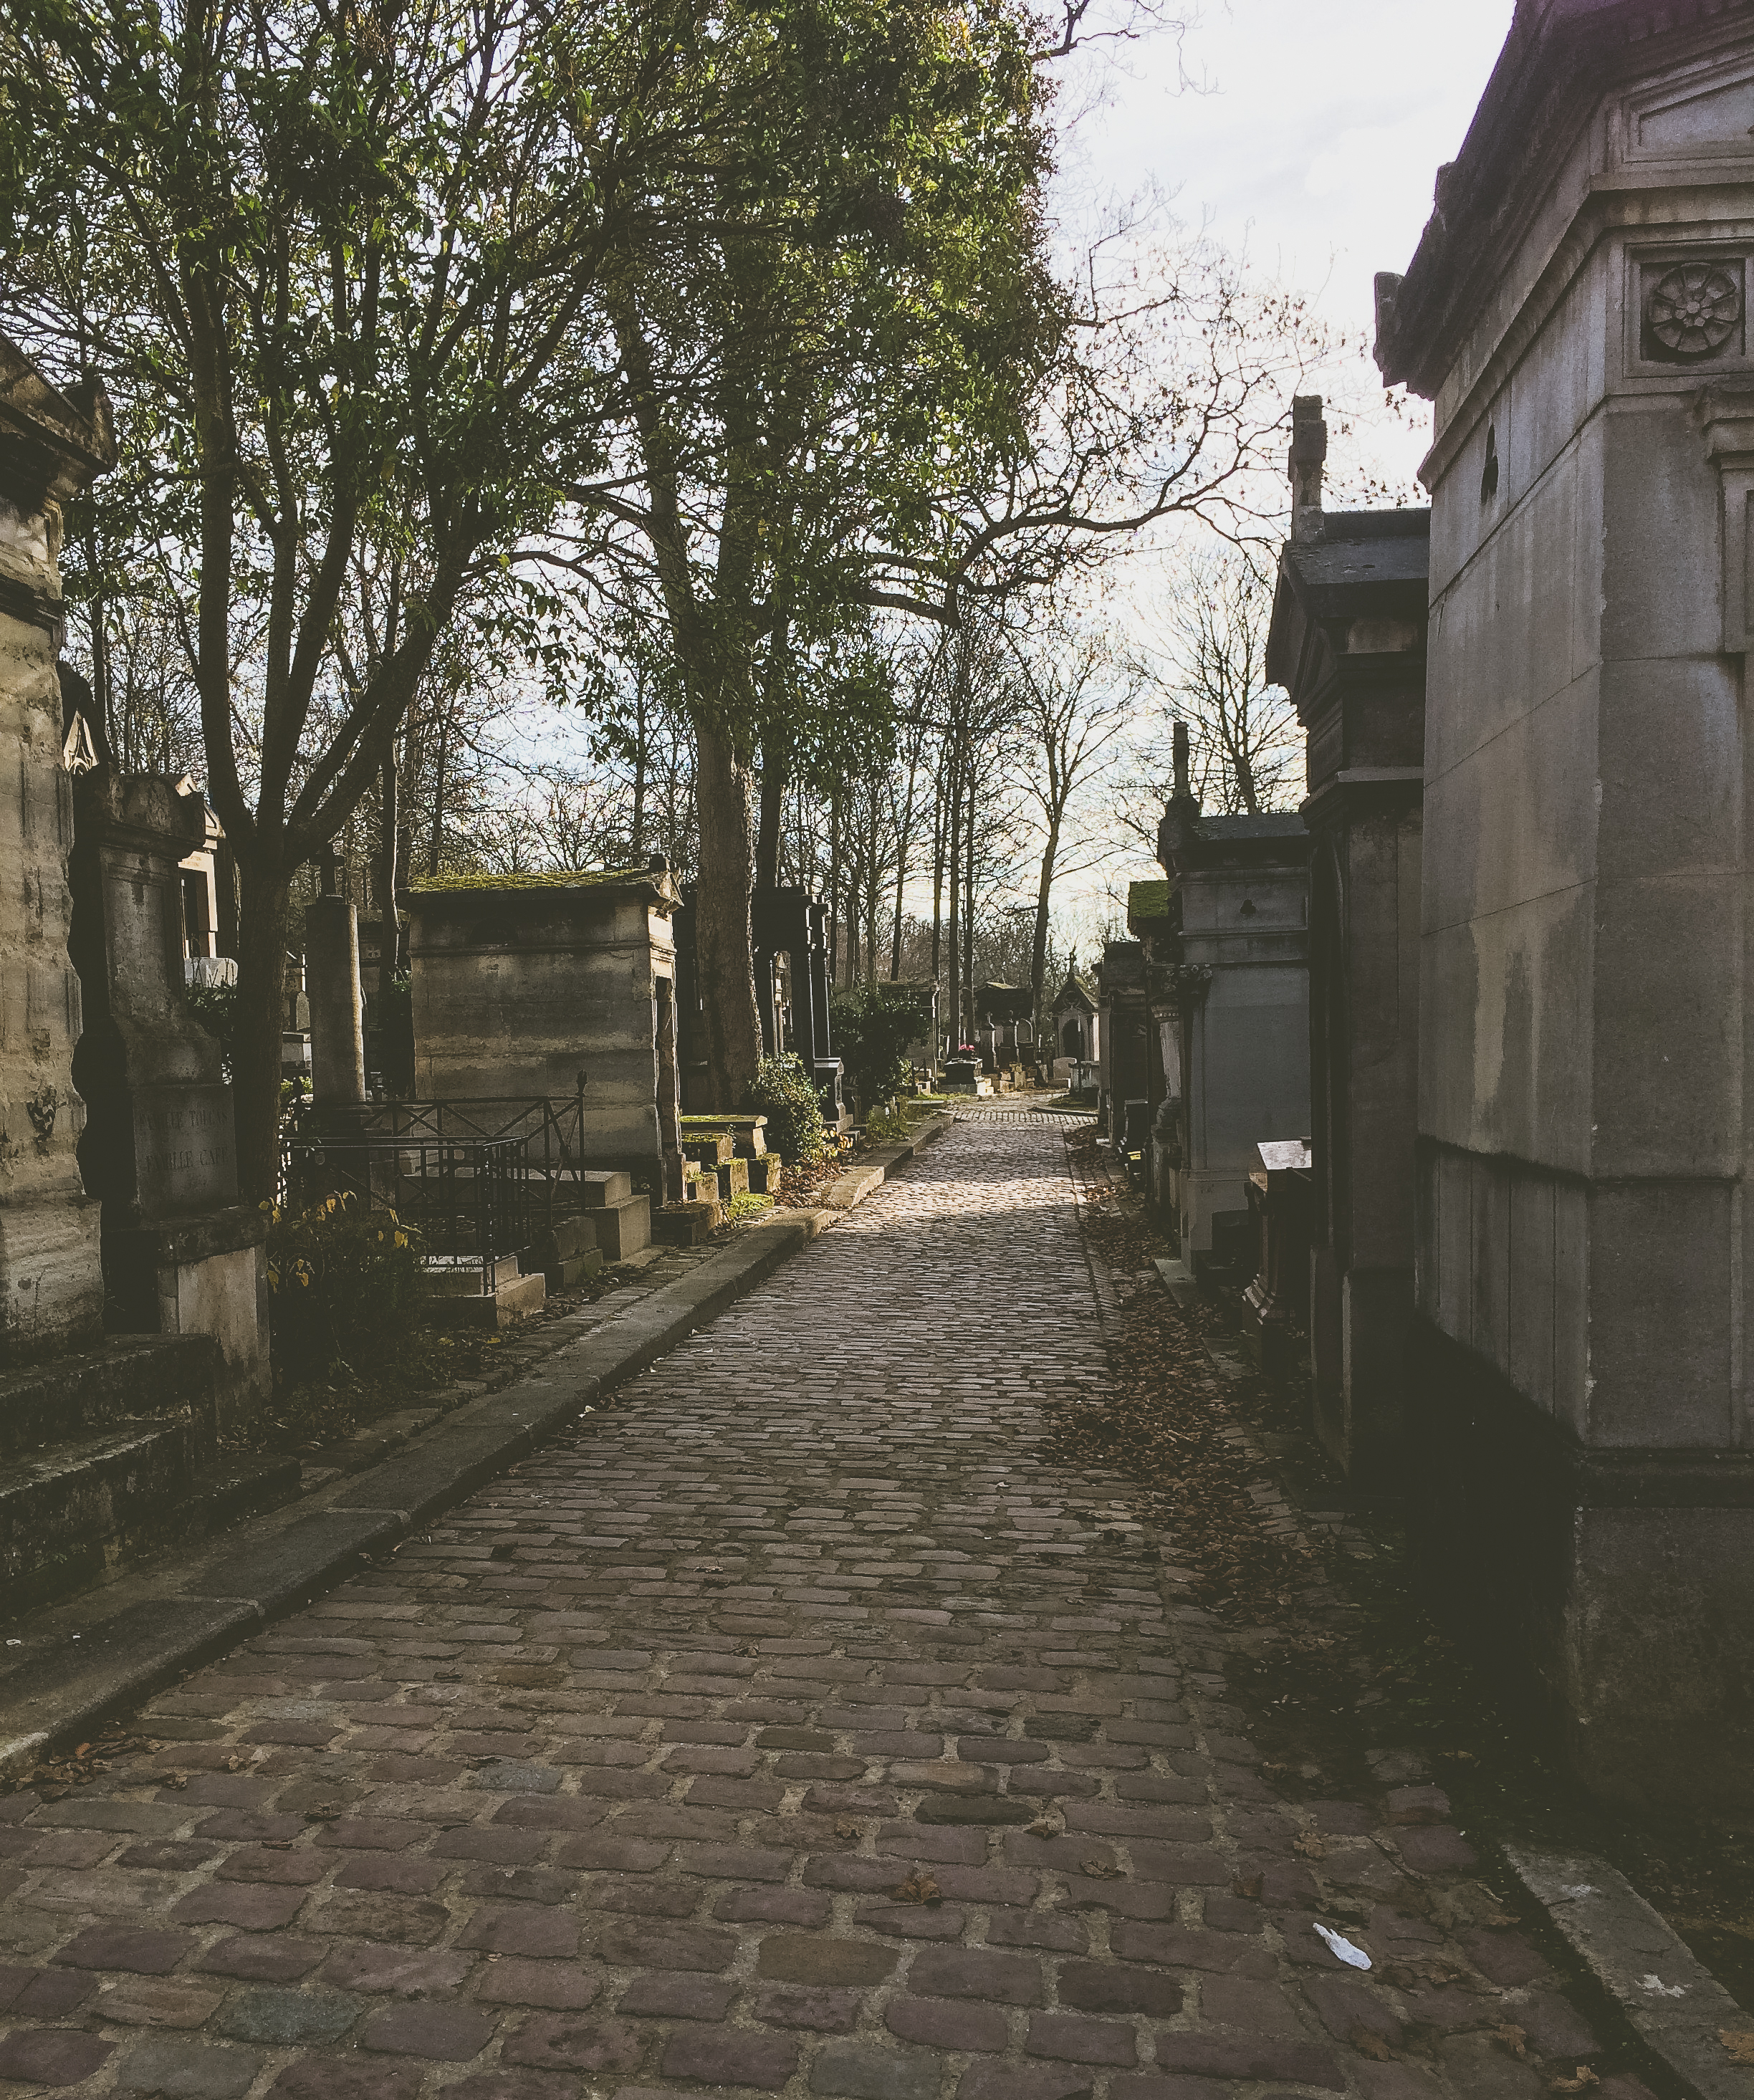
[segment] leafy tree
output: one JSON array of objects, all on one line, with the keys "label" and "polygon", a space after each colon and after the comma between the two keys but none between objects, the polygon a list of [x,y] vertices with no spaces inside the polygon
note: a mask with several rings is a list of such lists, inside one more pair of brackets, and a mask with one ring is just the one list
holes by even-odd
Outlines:
[{"label": "leafy tree", "polygon": [[1042,92],[1029,61],[1032,24],[1013,7],[778,0],[725,9],[716,20],[716,82],[698,155],[637,213],[604,296],[622,383],[606,471],[571,484],[584,515],[615,521],[624,561],[648,576],[662,607],[695,744],[700,863],[695,934],[709,1070],[720,1106],[741,1099],[760,1055],[747,920],[757,751],[778,770],[810,686],[792,675],[800,651],[829,648],[846,633],[848,609],[894,601],[866,558],[874,543],[901,562],[928,523],[949,465],[973,442],[1025,442],[1016,411],[1058,328],[1060,302],[1044,266],[1035,199],[1047,147]]},{"label": "leafy tree", "polygon": [[250,1195],[267,1193],[274,1176],[282,973],[291,876],[339,830],[381,770],[438,643],[465,598],[553,508],[545,457],[564,427],[575,463],[588,452],[588,400],[571,345],[610,249],[623,196],[681,137],[658,115],[680,37],[695,38],[691,17],[569,0],[424,0],[411,11],[397,0],[16,0],[0,33],[0,130],[32,139],[31,153],[0,159],[7,324],[52,363],[101,366],[130,410],[139,510],[116,540],[165,546],[190,580],[174,598],[199,700],[208,792],[236,854],[241,885],[236,1058],[240,1179]]}]

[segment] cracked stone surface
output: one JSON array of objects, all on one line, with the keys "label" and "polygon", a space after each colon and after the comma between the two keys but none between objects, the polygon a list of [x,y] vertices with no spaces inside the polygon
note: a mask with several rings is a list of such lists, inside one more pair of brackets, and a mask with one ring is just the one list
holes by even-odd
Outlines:
[{"label": "cracked stone surface", "polygon": [[[1531,2100],[1549,2089],[1545,2057],[1587,2063],[1598,2045],[1532,1948],[1431,1897],[1470,1862],[1435,1789],[1295,1808],[1276,1799],[1196,1635],[1165,1602],[1163,1554],[1116,1480],[1066,1474],[1045,1453],[1053,1401],[1100,1388],[1103,1335],[1060,1127],[1016,1116],[972,1121],[622,1394],[584,1434],[546,1449],[377,1568],[152,1701],[139,1728],[156,1744],[54,1802],[24,1792],[0,1801],[0,2090],[178,2096],[178,2100],[653,2100],[699,2092],[898,2100],[1274,2100],[1342,2093],[1373,2100]],[[1373,1951],[1371,1975],[1342,1970],[1310,1929],[1319,1914]],[[1635,2079],[1606,2076],[1598,2100],[1650,2100]]]}]

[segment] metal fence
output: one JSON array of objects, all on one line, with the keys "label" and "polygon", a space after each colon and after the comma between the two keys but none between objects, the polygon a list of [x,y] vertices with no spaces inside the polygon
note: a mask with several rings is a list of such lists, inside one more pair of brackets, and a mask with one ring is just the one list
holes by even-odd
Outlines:
[{"label": "metal fence", "polygon": [[496,1264],[528,1249],[537,1236],[580,1207],[578,1174],[583,1164],[583,1091],[564,1098],[485,1097],[429,1102],[394,1101],[365,1105],[357,1124],[317,1129],[311,1113],[302,1115],[282,1146],[280,1201],[288,1208],[301,1211],[346,1192],[368,1210],[390,1210],[415,1233],[429,1268],[471,1272],[484,1295],[495,1288]]},{"label": "metal fence", "polygon": [[416,1235],[424,1262],[434,1268],[457,1269],[476,1279],[465,1287],[490,1293],[496,1285],[497,1264],[528,1247],[537,1229],[526,1138],[431,1137],[333,1130],[288,1139],[282,1150],[283,1202],[294,1211],[313,1207],[334,1195],[350,1194],[365,1211],[390,1211]]}]

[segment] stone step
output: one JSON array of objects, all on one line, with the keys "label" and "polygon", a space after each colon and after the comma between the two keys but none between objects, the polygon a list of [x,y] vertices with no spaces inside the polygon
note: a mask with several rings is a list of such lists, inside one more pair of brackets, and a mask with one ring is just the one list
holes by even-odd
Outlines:
[{"label": "stone step", "polygon": [[647,1196],[629,1194],[619,1200],[602,1205],[588,1213],[596,1229],[597,1245],[606,1261],[613,1263],[623,1260],[651,1244],[651,1202]]},{"label": "stone step", "polygon": [[782,1185],[784,1168],[778,1154],[764,1154],[747,1162],[751,1193],[777,1197]]},{"label": "stone step", "polygon": [[434,1301],[430,1316],[438,1324],[505,1330],[540,1309],[545,1302],[548,1285],[543,1273],[514,1276],[500,1282],[491,1293],[464,1296],[446,1296]]},{"label": "stone step", "polygon": [[547,1267],[551,1260],[563,1260],[594,1249],[597,1244],[595,1229],[589,1218],[575,1215],[556,1219],[551,1226],[539,1233],[531,1246],[535,1258],[530,1266]]},{"label": "stone step", "polygon": [[722,1219],[718,1202],[691,1200],[664,1207],[652,1220],[654,1238],[664,1244],[690,1246],[703,1243]]},{"label": "stone step", "polygon": [[686,1158],[702,1166],[715,1168],[735,1157],[734,1141],[730,1133],[685,1133],[681,1147]]},{"label": "stone step", "polygon": [[174,1514],[189,1503],[204,1454],[199,1424],[189,1415],[179,1420],[144,1421],[92,1438],[59,1444],[0,1465],[0,1614],[7,1617],[104,1576],[127,1555],[165,1533]]},{"label": "stone step", "polygon": [[765,1129],[767,1118],[760,1114],[725,1115],[690,1115],[681,1118],[681,1137],[685,1150],[694,1138],[722,1134],[732,1139],[734,1156],[756,1158],[765,1154]]},{"label": "stone step", "polygon": [[0,1376],[0,1460],[49,1444],[95,1436],[108,1424],[158,1414],[181,1416],[192,1405],[211,1421],[210,1397],[216,1365],[214,1344],[208,1335],[119,1337],[102,1348]]},{"label": "stone step", "polygon": [[632,1177],[627,1171],[579,1170],[572,1175],[571,1180],[582,1205],[593,1209],[613,1206],[625,1201],[632,1195]]},{"label": "stone step", "polygon": [[750,1184],[748,1160],[740,1157],[734,1157],[718,1167],[718,1186],[720,1200],[725,1204],[731,1203],[738,1195],[748,1193]]},{"label": "stone step", "polygon": [[556,1257],[541,1268],[549,1295],[571,1289],[598,1273],[604,1264],[601,1251],[593,1245],[588,1250],[562,1257]]}]

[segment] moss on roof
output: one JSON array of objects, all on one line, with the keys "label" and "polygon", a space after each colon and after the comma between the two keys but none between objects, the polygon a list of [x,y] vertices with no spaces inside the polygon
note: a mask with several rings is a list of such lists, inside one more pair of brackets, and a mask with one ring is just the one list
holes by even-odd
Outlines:
[{"label": "moss on roof", "polygon": [[599,871],[565,870],[514,873],[466,872],[416,878],[408,885],[412,894],[558,887],[582,887],[655,880],[651,871],[644,867]]},{"label": "moss on roof", "polygon": [[1168,918],[1170,908],[1170,883],[1166,880],[1150,881],[1135,881],[1129,885],[1127,917],[1130,926],[1136,921]]}]

